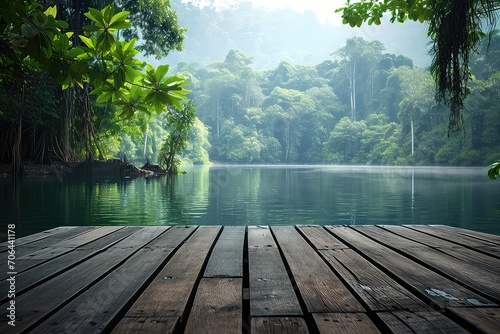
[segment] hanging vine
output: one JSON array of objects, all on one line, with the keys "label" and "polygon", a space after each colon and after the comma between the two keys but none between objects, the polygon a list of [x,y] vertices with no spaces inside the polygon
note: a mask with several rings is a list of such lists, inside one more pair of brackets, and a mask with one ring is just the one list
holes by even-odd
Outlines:
[{"label": "hanging vine", "polygon": [[431,1],[433,15],[430,19],[428,33],[433,41],[431,71],[435,79],[437,91],[435,99],[439,102],[443,102],[450,107],[450,112],[448,134],[463,131],[464,127],[464,102],[469,93],[469,80],[471,76],[469,68],[469,59],[472,52],[477,52],[477,47],[486,34],[485,30],[491,36],[496,23],[495,9],[498,8],[498,1],[484,0],[450,0],[446,1]]},{"label": "hanging vine", "polygon": [[488,34],[491,39],[496,24],[500,8],[500,0],[381,0],[359,1],[352,4],[350,0],[346,0],[346,6],[337,10],[337,12],[342,12],[343,23],[348,24],[352,27],[359,27],[364,23],[380,25],[384,13],[391,13],[391,22],[403,22],[407,19],[429,23],[428,34],[433,41],[431,71],[436,83],[436,100],[449,106],[450,112],[448,135],[455,132],[464,132],[464,102],[469,93],[469,80],[471,76],[469,68],[469,60],[471,53],[476,52],[479,44]]}]

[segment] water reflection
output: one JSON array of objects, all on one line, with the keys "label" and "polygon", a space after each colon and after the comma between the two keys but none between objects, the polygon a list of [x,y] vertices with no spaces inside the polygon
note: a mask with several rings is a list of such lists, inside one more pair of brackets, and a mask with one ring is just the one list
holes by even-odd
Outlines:
[{"label": "water reflection", "polygon": [[[189,224],[214,225],[333,224],[443,224],[500,234],[500,219],[498,199],[500,192],[500,184],[488,179],[482,168],[397,168],[306,166],[221,166],[217,167],[192,167],[187,175],[123,181],[105,180],[90,182],[73,180],[61,182],[56,178],[26,179],[14,189],[7,178],[0,180],[0,210],[4,224],[15,223],[20,236],[62,225],[154,225]],[[6,240],[5,227],[0,233],[2,240]]]}]

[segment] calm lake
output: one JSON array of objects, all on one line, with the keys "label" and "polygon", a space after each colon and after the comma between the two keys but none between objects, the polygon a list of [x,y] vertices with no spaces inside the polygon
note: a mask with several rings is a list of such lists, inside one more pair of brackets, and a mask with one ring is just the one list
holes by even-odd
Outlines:
[{"label": "calm lake", "polygon": [[[330,225],[391,224],[442,224],[496,234],[500,234],[500,181],[489,180],[484,168],[345,167],[336,166],[216,166],[187,168],[188,174],[177,176],[120,181],[102,180],[94,182],[62,180],[55,178],[26,178],[15,192],[9,179],[0,179],[0,209],[2,225],[16,224],[17,237],[64,225],[247,225],[310,224]],[[0,231],[0,241],[6,240],[6,227]]]}]

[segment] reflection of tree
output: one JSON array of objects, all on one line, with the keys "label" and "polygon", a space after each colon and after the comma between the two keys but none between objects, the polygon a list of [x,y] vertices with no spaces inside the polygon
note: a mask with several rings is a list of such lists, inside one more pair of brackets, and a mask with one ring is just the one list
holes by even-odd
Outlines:
[{"label": "reflection of tree", "polygon": [[[160,193],[157,193],[156,196],[161,196],[161,203],[164,203],[162,210],[161,215],[166,215],[166,223],[178,225],[197,224],[195,220],[198,216],[207,213],[209,190],[209,167],[194,167],[188,174],[178,175],[170,175],[164,177],[164,181],[161,185]],[[153,205],[157,205],[158,200],[153,200]],[[157,185],[161,184],[153,180]]]},{"label": "reflection of tree", "polygon": [[165,183],[166,187],[165,191],[166,197],[166,208],[167,217],[169,224],[181,225],[185,225],[190,224],[192,220],[192,216],[186,214],[188,211],[184,197],[181,192],[176,190],[176,186],[178,181],[178,177],[183,177],[176,175],[169,175],[165,177]]}]

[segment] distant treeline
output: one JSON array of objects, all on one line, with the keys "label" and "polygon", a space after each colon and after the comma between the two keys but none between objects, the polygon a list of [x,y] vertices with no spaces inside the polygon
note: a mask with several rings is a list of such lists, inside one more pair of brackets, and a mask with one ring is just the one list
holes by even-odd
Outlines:
[{"label": "distant treeline", "polygon": [[[348,39],[344,47],[332,53],[332,58],[314,66],[300,66],[284,60],[276,68],[266,71],[256,71],[251,68],[252,58],[237,50],[230,50],[224,61],[204,66],[194,63],[180,62],[176,70],[190,77],[192,92],[190,96],[198,109],[198,116],[208,131],[200,137],[202,127],[198,127],[197,136],[192,136],[192,140],[208,151],[211,160],[235,163],[311,163],[401,165],[456,165],[460,166],[487,165],[499,158],[500,150],[500,40],[498,33],[493,39],[488,50],[486,42],[471,63],[474,79],[467,102],[465,133],[447,133],[449,109],[436,105],[434,82],[428,70],[415,67],[409,57],[385,53],[385,46],[377,41],[368,41],[357,37]],[[190,150],[191,161],[202,162],[207,158],[196,158]]]}]

